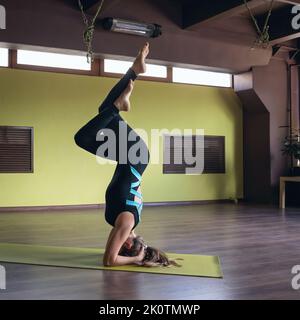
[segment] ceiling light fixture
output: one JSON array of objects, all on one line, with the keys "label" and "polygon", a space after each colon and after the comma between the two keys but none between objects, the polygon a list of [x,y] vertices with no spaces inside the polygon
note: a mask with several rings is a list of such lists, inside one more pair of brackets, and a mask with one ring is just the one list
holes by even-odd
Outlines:
[{"label": "ceiling light fixture", "polygon": [[147,23],[143,23],[132,21],[121,19],[114,18],[108,17],[110,18],[106,18],[102,19],[102,25],[105,30],[108,30],[116,32],[146,37],[153,38],[160,36],[162,34],[161,27],[160,25],[153,23],[149,24]]}]

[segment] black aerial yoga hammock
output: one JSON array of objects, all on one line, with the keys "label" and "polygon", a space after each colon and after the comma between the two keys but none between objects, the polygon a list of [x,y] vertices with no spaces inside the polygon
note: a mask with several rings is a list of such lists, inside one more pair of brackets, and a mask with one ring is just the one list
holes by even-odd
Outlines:
[{"label": "black aerial yoga hammock", "polygon": [[[135,223],[133,229],[141,221],[142,201],[142,194],[137,191],[141,183],[142,175],[148,164],[150,155],[147,146],[140,136],[127,124],[119,114],[119,109],[113,104],[116,100],[128,86],[130,79],[135,80],[137,76],[134,71],[130,68],[120,81],[114,86],[101,105],[98,110],[99,114],[97,115],[86,124],[75,134],[74,138],[77,145],[87,151],[95,155],[99,155],[98,148],[106,141],[97,141],[96,138],[98,132],[104,129],[110,129],[116,134],[116,151],[114,157],[102,155],[102,157],[117,161],[117,165],[112,179],[107,188],[105,195],[106,206],[105,209],[105,218],[107,222],[113,226],[117,217],[121,212],[128,211],[134,214]],[[120,123],[125,128],[127,133],[127,161],[120,161],[119,143],[122,143],[119,134],[119,127]],[[128,156],[129,150],[138,141],[140,155],[139,156],[140,161],[136,163],[131,163]],[[135,197],[139,197],[140,201],[134,201]],[[130,133],[130,141],[128,138]]]}]

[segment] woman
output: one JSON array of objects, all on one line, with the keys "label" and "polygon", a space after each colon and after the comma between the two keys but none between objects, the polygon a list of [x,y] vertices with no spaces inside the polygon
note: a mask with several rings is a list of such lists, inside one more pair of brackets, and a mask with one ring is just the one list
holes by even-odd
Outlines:
[{"label": "woman", "polygon": [[[149,52],[149,43],[146,43],[140,51],[132,66],[123,77],[113,88],[99,108],[99,114],[91,120],[77,132],[74,138],[77,145],[90,153],[106,158],[117,161],[117,165],[112,179],[106,191],[105,198],[106,202],[105,215],[106,221],[113,226],[108,238],[102,264],[106,266],[117,266],[131,264],[144,264],[152,262],[165,265],[168,258],[160,259],[165,256],[162,252],[157,256],[149,255],[151,247],[147,247],[140,238],[135,235],[134,230],[141,219],[140,217],[143,204],[142,205],[141,183],[142,175],[149,161],[149,152],[145,143],[129,125],[124,121],[120,115],[120,111],[130,111],[130,103],[129,98],[133,89],[133,82],[140,73],[146,72],[146,68],[145,59]],[[109,130],[115,134],[116,138],[114,151],[107,156],[99,151],[105,142],[99,140],[99,135],[104,134],[105,130]],[[139,161],[133,161],[132,156],[128,150],[138,142],[139,148]],[[123,146],[119,134],[120,126],[126,129],[127,136],[126,147]],[[124,148],[126,149],[126,161],[124,161]]]}]

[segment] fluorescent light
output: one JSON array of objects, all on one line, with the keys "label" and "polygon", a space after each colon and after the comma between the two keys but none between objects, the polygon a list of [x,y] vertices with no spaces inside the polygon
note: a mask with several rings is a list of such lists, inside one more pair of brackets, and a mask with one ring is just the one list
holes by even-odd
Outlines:
[{"label": "fluorescent light", "polygon": [[80,70],[84,70],[91,71],[91,64],[87,62],[86,56],[80,56],[63,54],[43,52],[24,50],[17,50],[17,63],[20,64],[49,67],[60,68],[73,69]]},{"label": "fluorescent light", "polygon": [[[110,73],[114,73],[123,74],[132,66],[132,62],[125,61],[119,60],[104,59],[104,72]],[[147,68],[147,72],[140,75],[145,76],[161,78],[166,78],[167,76],[167,67],[165,66],[149,64],[146,64]]]},{"label": "fluorescent light", "polygon": [[211,86],[228,87],[232,87],[232,74],[214,72],[201,70],[191,69],[180,68],[174,67],[173,70],[173,82],[181,83],[194,84]]},{"label": "fluorescent light", "polygon": [[0,48],[0,66],[3,67],[8,67],[9,63],[9,56],[8,49],[4,48]]},{"label": "fluorescent light", "polygon": [[106,18],[102,20],[102,24],[104,29],[116,32],[130,34],[139,36],[150,37],[154,38],[159,36],[162,34],[160,25],[152,23],[152,24],[138,22],[121,19],[110,18]]}]

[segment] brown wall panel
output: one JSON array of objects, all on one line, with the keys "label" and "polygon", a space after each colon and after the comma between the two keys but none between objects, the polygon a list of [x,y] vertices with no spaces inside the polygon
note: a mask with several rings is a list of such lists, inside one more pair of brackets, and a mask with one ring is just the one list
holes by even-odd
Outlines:
[{"label": "brown wall panel", "polygon": [[[202,66],[237,72],[249,70],[252,65],[265,65],[269,62],[271,55],[271,50],[256,49],[250,50],[253,43],[252,35],[245,35],[241,37],[241,33],[223,30],[216,30],[212,27],[202,27],[197,30],[184,30],[180,27],[181,7],[174,2],[162,0],[158,1],[139,0],[119,1],[106,1],[101,17],[110,16],[141,21],[159,23],[163,28],[163,35],[155,39],[150,39],[151,47],[150,59],[175,63]],[[46,0],[30,0],[26,1],[18,0],[2,0],[1,4],[6,7],[7,15],[7,29],[0,32],[0,43],[8,45],[12,43],[24,46],[28,45],[73,50],[86,51],[82,39],[82,34],[84,26],[80,12],[74,5],[78,1]],[[95,53],[109,55],[118,55],[128,57],[135,56],[138,48],[145,42],[145,38],[108,32],[97,28],[93,44]],[[247,19],[243,22],[248,23]]]}]

